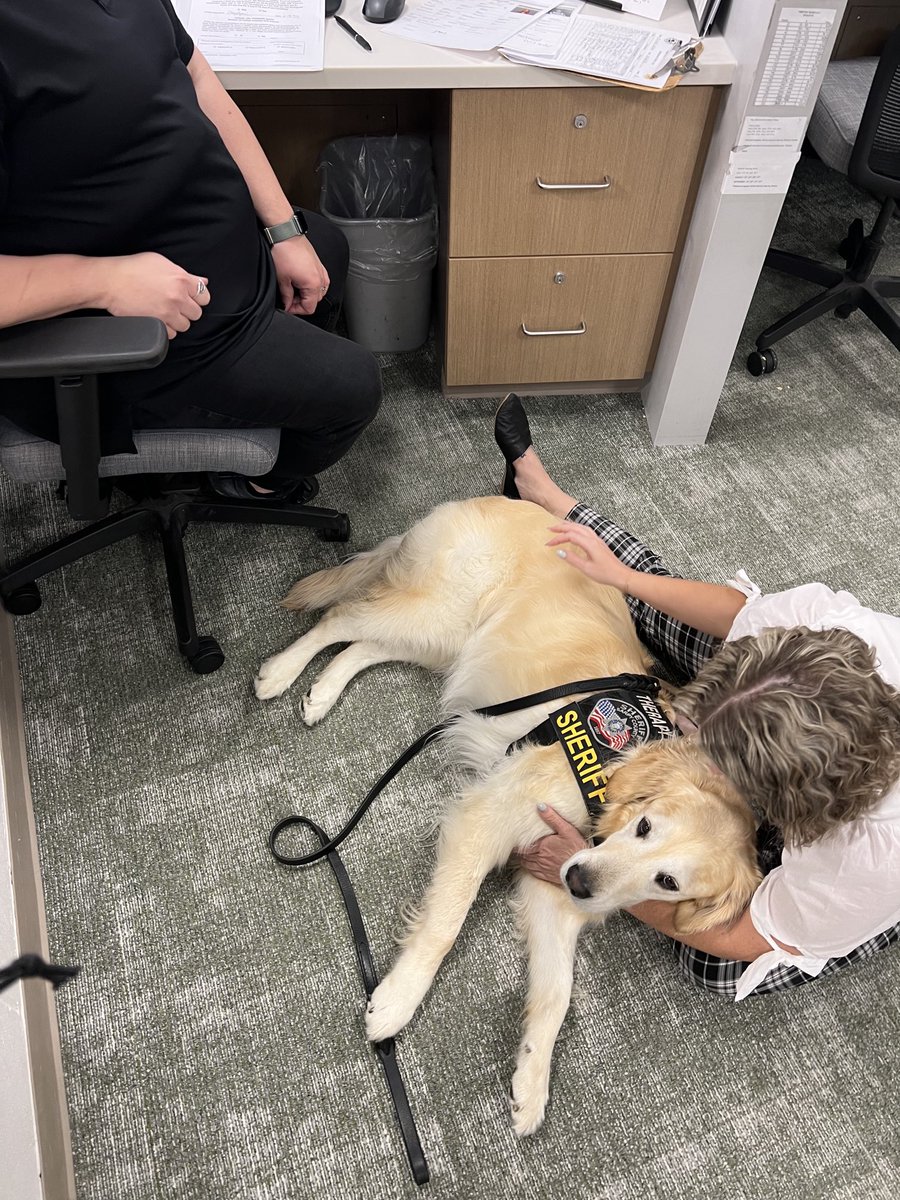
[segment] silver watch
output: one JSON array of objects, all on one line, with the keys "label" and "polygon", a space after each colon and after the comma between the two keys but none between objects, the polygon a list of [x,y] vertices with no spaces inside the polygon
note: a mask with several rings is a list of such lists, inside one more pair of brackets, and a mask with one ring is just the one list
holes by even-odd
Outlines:
[{"label": "silver watch", "polygon": [[306,235],[308,231],[308,226],[301,213],[295,213],[289,220],[271,227],[265,227],[263,231],[270,245],[274,245],[293,237]]}]

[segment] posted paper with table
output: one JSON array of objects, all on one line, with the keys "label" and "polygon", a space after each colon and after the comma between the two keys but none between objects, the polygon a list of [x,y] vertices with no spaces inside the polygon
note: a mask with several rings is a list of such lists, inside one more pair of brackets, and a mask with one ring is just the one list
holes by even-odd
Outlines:
[{"label": "posted paper with table", "polygon": [[524,3],[513,0],[454,0],[451,5],[444,0],[412,0],[399,19],[379,27],[381,32],[416,42],[458,50],[487,51],[497,48],[555,7],[556,0],[540,0],[536,3]]},{"label": "posted paper with table", "polygon": [[805,107],[809,102],[813,85],[823,64],[829,37],[836,14],[834,9],[792,7],[781,10],[776,28],[754,101],[754,106]]},{"label": "posted paper with table", "polygon": [[318,71],[324,68],[324,6],[321,0],[174,0],[175,11],[214,70],[265,70]]}]

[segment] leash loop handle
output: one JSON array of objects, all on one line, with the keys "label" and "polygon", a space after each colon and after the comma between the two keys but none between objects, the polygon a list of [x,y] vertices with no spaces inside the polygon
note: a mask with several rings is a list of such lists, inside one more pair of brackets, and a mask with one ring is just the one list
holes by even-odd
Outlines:
[{"label": "leash loop handle", "polygon": [[360,821],[374,800],[408,762],[418,755],[424,747],[442,734],[449,724],[445,722],[432,727],[417,739],[388,769],[371,788],[350,819],[334,838],[326,840],[321,848],[304,855],[295,857],[282,854],[277,848],[277,840],[284,831],[299,824],[314,829],[319,828],[304,816],[292,815],[279,820],[268,835],[268,847],[273,857],[283,865],[305,867],[322,860],[339,847]]}]

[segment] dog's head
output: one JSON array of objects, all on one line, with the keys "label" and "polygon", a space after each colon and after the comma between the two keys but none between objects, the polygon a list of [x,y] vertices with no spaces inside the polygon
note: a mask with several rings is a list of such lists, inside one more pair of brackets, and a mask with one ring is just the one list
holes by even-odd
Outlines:
[{"label": "dog's head", "polygon": [[753,817],[748,805],[692,741],[683,739],[653,742],[633,750],[609,771],[607,798],[594,832],[603,842],[572,857],[562,866],[561,877],[576,905],[599,916],[651,899],[675,902],[674,925],[679,932],[695,932],[731,922],[741,914],[761,878],[756,859]]}]

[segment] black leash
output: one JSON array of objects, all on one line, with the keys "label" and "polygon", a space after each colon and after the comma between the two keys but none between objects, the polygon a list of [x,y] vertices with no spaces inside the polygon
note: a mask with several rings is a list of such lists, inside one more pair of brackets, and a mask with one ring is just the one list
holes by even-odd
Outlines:
[{"label": "black leash", "polygon": [[[316,823],[302,815],[291,815],[278,821],[269,833],[268,847],[273,857],[282,865],[306,867],[327,857],[340,889],[354,940],[358,962],[367,1000],[378,985],[378,978],[358,903],[347,872],[336,850],[355,828],[375,799],[400,771],[428,745],[453,725],[451,719],[431,727],[404,751],[372,787],[340,832],[333,839]],[[374,1044],[374,1048],[384,1070],[414,1180],[419,1186],[429,1181],[430,1175],[396,1057],[395,1039],[391,1038]],[[476,716],[495,717],[583,692],[599,691],[614,686],[658,686],[657,681],[645,676],[628,674],[561,685],[512,700],[474,710]],[[277,840],[284,831],[300,825],[316,833],[321,845],[318,850],[296,857],[282,854],[277,848]]]},{"label": "black leash", "polygon": [[[389,1038],[374,1044],[374,1049],[383,1068],[399,1124],[414,1181],[420,1186],[429,1181],[430,1173],[422,1148],[397,1060],[395,1038]],[[354,941],[358,963],[367,1002],[379,981],[360,909],[346,869],[338,853],[334,849],[327,851],[327,857],[342,895]],[[305,826],[314,832],[325,848],[329,843],[328,834],[312,820],[301,816],[293,818],[294,822]]]},{"label": "black leash", "polygon": [[[319,849],[302,856],[293,857],[281,854],[277,848],[277,840],[283,831],[295,825],[307,823],[304,818],[294,815],[283,818],[271,830],[268,839],[268,846],[274,858],[283,865],[305,867],[323,859],[349,836],[379,794],[412,759],[454,724],[452,719],[433,726],[408,747],[371,788],[349,820],[337,835]],[[475,716],[495,717],[583,692],[599,691],[615,686],[658,686],[658,681],[647,676],[624,674],[619,676],[579,681],[550,688],[526,696],[473,710]]]},{"label": "black leash", "polygon": [[0,969],[0,992],[19,980],[31,977],[40,977],[52,983],[54,991],[71,979],[75,978],[80,970],[79,966],[62,966],[48,963],[36,954],[27,954],[22,956]]}]

